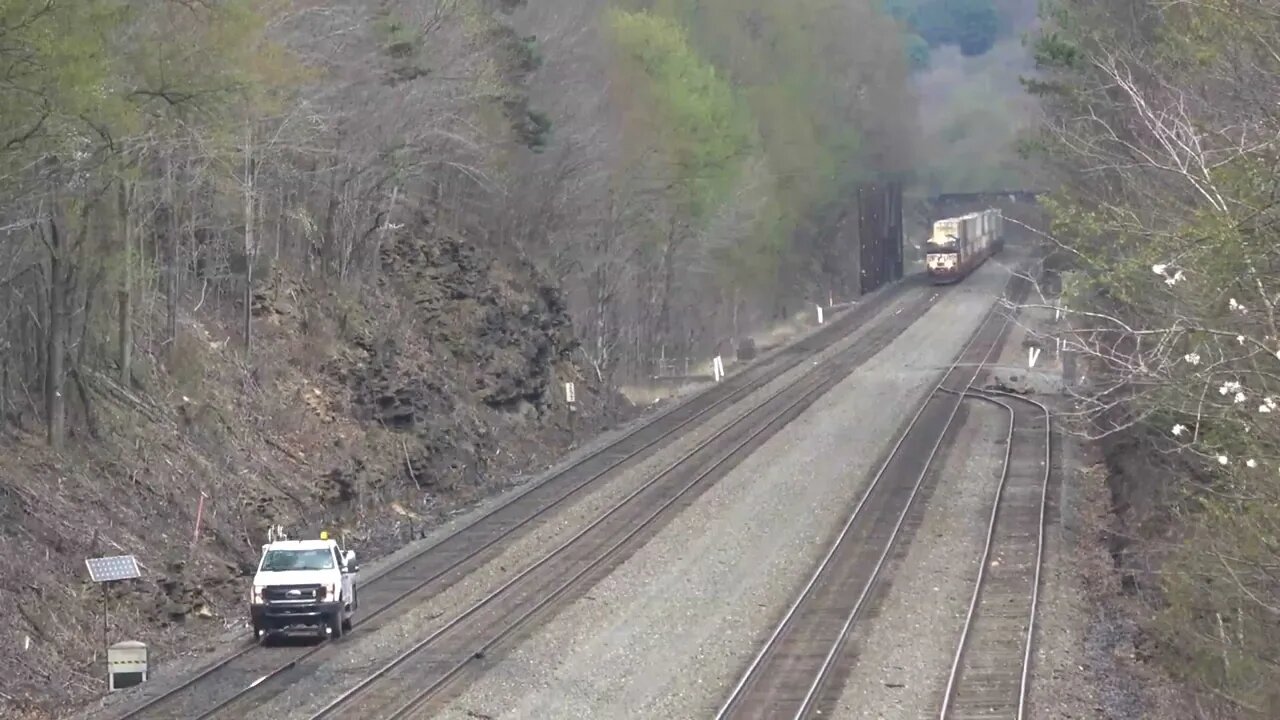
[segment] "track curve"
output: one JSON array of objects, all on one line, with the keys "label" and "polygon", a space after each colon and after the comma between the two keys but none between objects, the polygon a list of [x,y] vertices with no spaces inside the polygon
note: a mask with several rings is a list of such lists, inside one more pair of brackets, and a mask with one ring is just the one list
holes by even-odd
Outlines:
[{"label": "track curve", "polygon": [[[940,720],[983,720],[991,718],[1023,718],[1028,694],[1035,622],[1043,560],[1048,493],[1051,475],[1052,430],[1051,411],[1044,403],[1005,392],[986,390],[969,395],[1006,409],[1019,436],[1007,445],[1006,465],[994,499],[978,573],[941,702]],[[1000,558],[993,562],[993,551]]]},{"label": "track curve", "polygon": [[[964,349],[935,385],[905,429],[807,583],[731,689],[714,717],[718,720],[733,718],[803,718],[821,714],[835,703],[852,659],[844,650],[850,631],[881,580],[883,569],[941,444],[951,428],[963,398],[1010,332],[1012,317],[1000,317],[997,303],[990,308]],[[1014,277],[1007,292],[1014,304],[1023,301],[1030,289],[1023,278]]]}]

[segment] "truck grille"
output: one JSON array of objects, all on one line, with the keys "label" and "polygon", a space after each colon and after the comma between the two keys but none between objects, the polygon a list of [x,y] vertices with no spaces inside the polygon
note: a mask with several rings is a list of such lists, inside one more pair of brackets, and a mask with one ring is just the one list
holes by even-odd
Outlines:
[{"label": "truck grille", "polygon": [[313,602],[323,600],[326,594],[323,586],[315,584],[309,585],[293,585],[271,586],[263,589],[263,599],[268,602]]}]

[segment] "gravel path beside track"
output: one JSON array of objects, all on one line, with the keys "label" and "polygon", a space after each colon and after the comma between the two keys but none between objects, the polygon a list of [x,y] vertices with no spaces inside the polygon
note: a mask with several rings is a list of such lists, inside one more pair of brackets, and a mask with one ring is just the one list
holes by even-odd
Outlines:
[{"label": "gravel path beside track", "polygon": [[[1091,537],[1064,533],[1061,528],[1052,528],[1047,537],[1045,582],[1042,594],[1039,637],[1034,660],[1036,673],[1032,687],[1028,709],[1033,717],[1049,720],[1063,720],[1104,717],[1102,691],[1106,687],[1100,682],[1089,655],[1091,614],[1092,608],[1083,585],[1083,574],[1089,570],[1110,572],[1109,560],[1103,548],[1083,544]],[[1087,479],[1073,468],[1065,481],[1080,484]]]},{"label": "gravel path beside track", "polygon": [[743,664],[762,641],[863,488],[868,475],[941,369],[956,355],[1008,277],[1006,269],[989,263],[877,356],[823,398],[728,475],[588,595],[553,619],[479,680],[437,718],[703,717],[712,714]]},{"label": "gravel path beside track", "polygon": [[961,630],[987,528],[987,522],[1002,468],[1009,416],[998,408],[978,401],[965,401],[966,420],[934,473],[937,482],[911,546],[890,569],[894,581],[883,599],[880,611],[853,634],[851,649],[858,655],[835,712],[835,720],[860,720],[886,718],[922,718],[937,707]]},{"label": "gravel path beside track", "polygon": [[[307,677],[256,710],[270,717],[290,718],[304,717],[321,707],[371,671],[412,646],[415,641],[427,635],[580,530],[644,482],[674,462],[706,438],[743,415],[770,392],[797,378],[813,366],[806,362],[679,439],[647,460],[624,470],[592,492],[586,493],[511,545],[453,587],[429,599],[394,622],[374,632],[359,632],[341,641],[342,651]],[[936,295],[936,289],[925,286],[912,290],[880,312],[880,316],[906,312],[912,303]],[[825,359],[864,339],[866,325],[814,359]]]}]

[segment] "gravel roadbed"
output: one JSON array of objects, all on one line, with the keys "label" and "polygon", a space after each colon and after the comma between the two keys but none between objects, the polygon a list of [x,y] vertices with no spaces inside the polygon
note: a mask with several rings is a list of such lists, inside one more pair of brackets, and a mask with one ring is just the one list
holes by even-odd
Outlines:
[{"label": "gravel roadbed", "polygon": [[[703,387],[694,387],[673,399],[650,408],[641,415],[581,442],[557,462],[508,479],[504,488],[494,494],[450,511],[444,520],[437,521],[416,540],[408,542],[393,552],[377,557],[362,556],[362,581],[368,583],[398,564],[451,535],[523,492],[597,451],[615,442],[632,431],[669,413],[693,399]],[[68,720],[86,720],[108,714],[116,715],[136,703],[141,690],[149,697],[159,694],[233,654],[252,641],[246,617],[228,626],[227,631],[210,644],[191,650],[160,665],[152,664],[148,683],[134,691],[123,691],[99,698],[76,711]],[[821,326],[815,324],[788,337],[786,344],[767,350],[751,363],[729,363],[727,369],[729,377],[750,370],[821,330]],[[888,306],[889,311],[905,306],[909,300],[932,290],[923,285],[911,289]],[[858,304],[869,302],[891,288],[886,288],[861,300]],[[852,305],[831,316],[832,322],[851,310]]]},{"label": "gravel roadbed", "polygon": [[[692,430],[646,460],[623,468],[590,490],[584,491],[457,583],[433,597],[427,597],[395,621],[373,632],[357,631],[342,641],[343,651],[320,665],[315,673],[304,678],[260,708],[267,716],[285,718],[302,717],[328,703],[376,668],[396,657],[516,576],[589,525],[646,482],[676,462],[720,430],[748,413],[772,393],[785,387],[822,361],[861,341],[869,326],[865,325],[813,358],[813,362],[803,363],[714,416],[709,422]],[[923,287],[908,292],[876,314],[881,317],[901,312],[924,293],[934,294],[934,288]]]},{"label": "gravel roadbed", "polygon": [[588,718],[696,718],[712,713],[739,672],[770,631],[864,487],[873,464],[945,367],[961,348],[1009,276],[1006,269],[988,263],[883,351],[769,440],[589,593],[543,626],[435,717]]},{"label": "gravel roadbed", "polygon": [[929,479],[938,480],[910,547],[883,570],[893,577],[878,614],[854,626],[850,647],[858,655],[832,716],[838,720],[861,720],[885,718],[922,718],[938,708],[971,596],[1004,458],[1009,416],[1001,409],[979,401],[967,401],[966,418]]}]

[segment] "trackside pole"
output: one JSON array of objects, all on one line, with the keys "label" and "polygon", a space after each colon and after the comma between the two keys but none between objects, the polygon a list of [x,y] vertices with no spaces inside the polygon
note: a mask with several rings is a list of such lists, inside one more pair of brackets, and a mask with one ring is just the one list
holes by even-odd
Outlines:
[{"label": "trackside pole", "polygon": [[576,397],[576,390],[573,382],[565,382],[565,396],[568,407],[568,419],[571,438],[570,447],[576,445],[576,418],[577,414]]},{"label": "trackside pole", "polygon": [[[103,642],[104,654],[108,647],[108,589],[107,591],[108,582],[102,582],[103,600]],[[106,656],[104,655],[104,664],[107,668],[107,676],[108,690],[110,690],[111,683],[109,662],[106,661]]]}]

